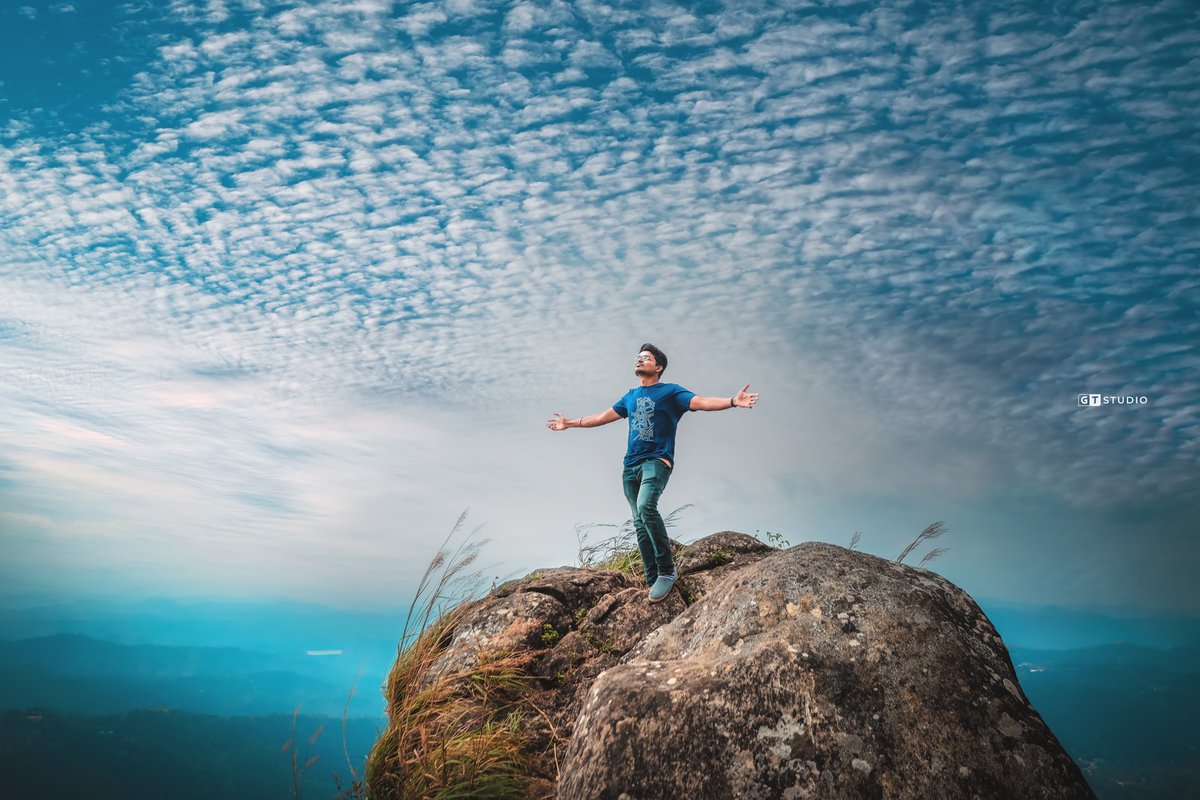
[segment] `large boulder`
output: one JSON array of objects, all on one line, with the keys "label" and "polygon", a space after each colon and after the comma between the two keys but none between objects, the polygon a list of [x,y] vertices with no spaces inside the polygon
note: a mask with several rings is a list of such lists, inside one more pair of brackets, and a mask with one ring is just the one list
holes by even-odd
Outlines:
[{"label": "large boulder", "polygon": [[[459,736],[473,723],[482,740],[513,724],[514,766],[523,797],[589,800],[864,798],[1091,798],[1085,779],[1020,691],[1006,648],[985,615],[964,592],[933,573],[830,545],[810,543],[782,552],[744,534],[724,531],[677,548],[678,590],[659,603],[650,603],[638,574],[571,568],[542,569],[455,609],[422,636],[428,660],[400,658],[389,685],[389,725],[373,752],[368,791],[379,799],[414,796],[401,776],[433,774],[403,758],[443,727]],[[431,715],[427,727],[414,728],[406,712]],[[430,712],[430,697],[441,697],[440,711]]]},{"label": "large boulder", "polygon": [[[723,532],[677,548],[680,569],[688,583],[661,602],[650,603],[640,576],[615,571],[564,567],[540,570],[496,587],[483,599],[459,606],[425,634],[436,637],[435,654],[430,663],[411,685],[422,691],[447,681],[458,699],[446,714],[460,714],[464,703],[474,706],[481,725],[492,719],[492,710],[471,694],[476,669],[495,660],[518,656],[524,667],[522,706],[526,709],[520,735],[528,798],[554,795],[562,751],[595,678],[620,660],[650,633],[673,619],[712,585],[709,573],[737,569],[774,550],[744,534]],[[403,726],[403,720],[392,720],[374,751],[372,759],[389,766],[371,774],[385,776],[370,781],[372,795],[382,798],[399,797],[396,781],[386,777],[399,768],[389,761],[395,732]],[[404,705],[400,698],[389,696],[389,716]]]},{"label": "large boulder", "polygon": [[965,592],[933,573],[827,544],[809,543],[761,559],[730,574],[674,620],[655,629],[592,683],[573,730],[557,786],[560,800],[696,800],[832,798],[950,799],[980,798],[1093,798],[1085,779],[1021,691],[1006,648],[986,616]]}]

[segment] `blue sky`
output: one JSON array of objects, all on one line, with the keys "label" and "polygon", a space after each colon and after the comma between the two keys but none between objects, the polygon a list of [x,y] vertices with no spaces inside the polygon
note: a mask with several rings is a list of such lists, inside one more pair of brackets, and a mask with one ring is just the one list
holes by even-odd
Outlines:
[{"label": "blue sky", "polygon": [[[845,543],[861,529],[864,549],[892,557],[929,521],[947,521],[940,571],[975,595],[1027,602],[1200,610],[1196,520],[1200,518],[1200,11],[1194,3],[689,3],[77,2],[0,8],[0,583],[9,597],[87,594],[277,596],[366,607],[398,604],[464,507],[492,541],[484,555],[497,574],[574,561],[576,523],[622,521],[623,426],[551,434],[546,417],[601,412],[633,384],[632,355],[648,339],[671,356],[667,378],[702,394],[729,395],[746,382],[763,397],[756,410],[691,415],[683,421],[666,507],[692,503],[675,535],[687,540],[723,528]],[[1145,404],[1080,407],[1080,393],[1145,397]]]}]

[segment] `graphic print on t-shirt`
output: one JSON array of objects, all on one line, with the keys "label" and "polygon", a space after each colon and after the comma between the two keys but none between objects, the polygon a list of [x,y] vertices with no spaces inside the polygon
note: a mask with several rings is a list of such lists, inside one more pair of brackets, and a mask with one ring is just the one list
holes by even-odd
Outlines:
[{"label": "graphic print on t-shirt", "polygon": [[630,424],[637,433],[638,439],[644,441],[653,441],[654,437],[653,415],[655,406],[653,399],[649,397],[638,397],[635,411],[631,418]]}]

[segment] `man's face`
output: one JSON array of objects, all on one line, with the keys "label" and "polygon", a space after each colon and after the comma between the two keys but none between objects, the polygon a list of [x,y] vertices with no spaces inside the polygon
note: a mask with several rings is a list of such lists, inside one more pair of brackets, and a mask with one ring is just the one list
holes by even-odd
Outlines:
[{"label": "man's face", "polygon": [[653,354],[648,351],[641,351],[637,357],[635,365],[635,374],[640,377],[657,375],[659,371]]}]

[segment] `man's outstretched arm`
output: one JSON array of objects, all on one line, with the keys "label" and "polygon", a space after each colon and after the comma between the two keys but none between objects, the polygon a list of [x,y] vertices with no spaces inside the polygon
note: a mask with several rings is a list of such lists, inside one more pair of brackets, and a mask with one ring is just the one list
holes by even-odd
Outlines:
[{"label": "man's outstretched arm", "polygon": [[610,408],[603,412],[589,416],[573,419],[566,419],[563,414],[557,413],[547,422],[547,426],[553,430],[560,431],[569,428],[587,428],[601,426],[615,421],[622,417],[614,410]]},{"label": "man's outstretched arm", "polygon": [[731,397],[712,397],[694,396],[689,403],[689,410],[696,411],[717,411],[736,407],[751,408],[757,403],[759,397],[758,393],[748,393],[749,384],[746,384],[737,394]]}]

